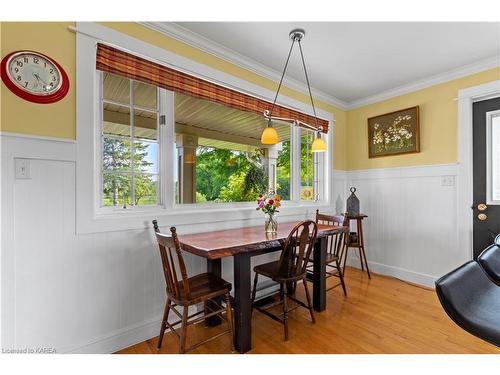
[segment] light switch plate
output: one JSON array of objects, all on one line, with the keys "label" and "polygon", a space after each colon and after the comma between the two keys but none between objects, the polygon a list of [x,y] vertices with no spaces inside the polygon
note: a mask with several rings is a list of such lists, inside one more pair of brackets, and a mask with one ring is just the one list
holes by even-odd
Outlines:
[{"label": "light switch plate", "polygon": [[441,186],[454,186],[455,184],[455,176],[451,175],[452,176],[441,176]]},{"label": "light switch plate", "polygon": [[18,179],[29,179],[31,178],[30,173],[30,159],[15,158],[15,178]]}]

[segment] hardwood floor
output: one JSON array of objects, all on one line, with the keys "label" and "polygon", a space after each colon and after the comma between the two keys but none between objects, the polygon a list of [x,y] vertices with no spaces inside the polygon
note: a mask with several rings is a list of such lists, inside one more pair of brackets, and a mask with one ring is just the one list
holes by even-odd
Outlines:
[{"label": "hardwood floor", "polygon": [[[500,349],[468,334],[452,322],[442,309],[434,291],[409,284],[393,278],[372,274],[372,280],[368,280],[367,274],[353,268],[347,268],[346,275],[348,297],[344,297],[341,288],[336,288],[328,292],[327,310],[321,313],[316,313],[316,324],[312,324],[307,310],[302,308],[297,309],[290,313],[289,327],[290,339],[287,343],[283,341],[283,333],[281,325],[255,310],[252,322],[253,346],[251,353],[269,354],[318,353],[380,353],[493,353],[500,354]],[[118,354],[140,354],[177,353],[178,349],[177,337],[170,333],[165,335],[161,351],[156,350],[157,337],[122,350]],[[227,335],[196,349],[193,353],[230,353]],[[197,342],[223,327],[208,328],[201,324],[189,327],[188,342]],[[326,283],[338,281],[331,278]]]}]

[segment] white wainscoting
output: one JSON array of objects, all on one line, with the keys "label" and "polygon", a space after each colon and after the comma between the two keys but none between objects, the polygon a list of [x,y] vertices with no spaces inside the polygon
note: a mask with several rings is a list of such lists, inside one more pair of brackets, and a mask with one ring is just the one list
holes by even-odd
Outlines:
[{"label": "white wainscoting", "polygon": [[[347,172],[347,185],[356,187],[361,206],[361,211],[369,216],[364,222],[365,246],[370,269],[374,272],[392,276],[415,283],[433,287],[436,279],[468,260],[471,256],[461,251],[458,245],[457,196],[458,168],[457,164],[447,164],[401,168],[379,169]],[[348,263],[359,268],[359,256],[352,248]]]},{"label": "white wainscoting", "polygon": [[[58,352],[109,353],[157,335],[164,302],[164,281],[151,228],[123,231],[77,234],[75,229],[76,163],[74,142],[54,139],[36,139],[1,134],[2,237],[1,242],[2,314],[1,347],[6,348],[21,348],[54,347]],[[334,171],[332,208],[321,207],[321,211],[344,212],[349,186],[357,186],[362,211],[370,215],[365,224],[367,255],[372,271],[431,286],[436,278],[467,260],[468,254],[460,254],[457,245],[457,207],[456,186],[442,186],[443,176],[451,176],[456,181],[457,165],[436,166],[360,171]],[[250,219],[179,226],[179,233],[261,224],[262,218],[258,216]],[[31,179],[14,179],[14,158],[29,158]],[[186,255],[189,272],[195,273],[205,271],[205,262],[197,257]],[[314,205],[300,214],[282,215],[279,220],[288,221],[302,219],[313,214]],[[232,282],[232,259],[224,259],[223,276]],[[276,253],[253,258],[254,263],[276,258]],[[171,222],[163,222],[161,230],[166,231]],[[359,264],[354,254],[350,261],[355,266]]]},{"label": "white wainscoting", "polygon": [[[3,133],[1,137],[2,237],[1,269],[2,285],[2,316],[1,346],[5,348],[54,348],[60,353],[110,353],[157,335],[165,299],[165,285],[159,256],[151,227],[134,230],[80,234],[76,234],[76,182],[75,142],[64,140],[23,137]],[[256,214],[248,219],[209,222],[177,226],[179,234],[262,224],[262,216]],[[31,179],[14,179],[14,158],[29,159]],[[205,261],[198,257],[185,254],[190,275],[205,271]],[[280,213],[280,222],[299,220],[311,216],[316,207],[310,206],[297,215],[296,209],[292,214]],[[229,281],[233,280],[231,258],[223,261],[223,276]],[[273,260],[280,254],[274,253],[253,258],[252,263]],[[176,222],[161,222],[161,229],[166,232]]]}]

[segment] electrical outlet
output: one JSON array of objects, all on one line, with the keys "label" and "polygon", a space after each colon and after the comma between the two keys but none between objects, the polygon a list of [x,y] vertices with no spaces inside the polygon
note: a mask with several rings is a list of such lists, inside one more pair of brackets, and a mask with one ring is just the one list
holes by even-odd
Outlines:
[{"label": "electrical outlet", "polygon": [[454,186],[455,184],[455,176],[451,175],[452,176],[441,176],[441,186]]},{"label": "electrical outlet", "polygon": [[30,179],[30,163],[29,159],[27,159],[15,158],[15,178],[18,179]]}]

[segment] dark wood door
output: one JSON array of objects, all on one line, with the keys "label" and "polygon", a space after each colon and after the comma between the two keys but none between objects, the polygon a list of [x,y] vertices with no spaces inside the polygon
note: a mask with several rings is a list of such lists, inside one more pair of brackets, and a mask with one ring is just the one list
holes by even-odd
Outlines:
[{"label": "dark wood door", "polygon": [[474,217],[473,236],[474,260],[480,254],[482,250],[492,243],[494,238],[500,231],[500,107],[500,97],[474,103],[473,110],[473,210]]}]

